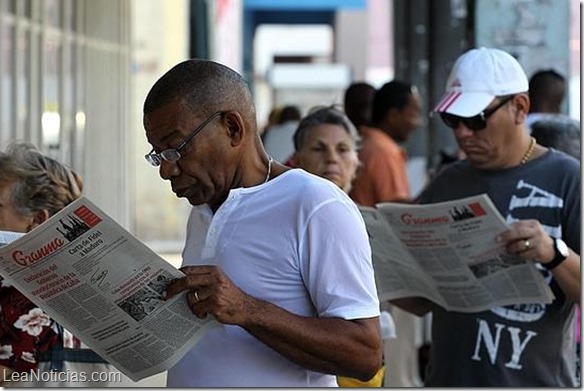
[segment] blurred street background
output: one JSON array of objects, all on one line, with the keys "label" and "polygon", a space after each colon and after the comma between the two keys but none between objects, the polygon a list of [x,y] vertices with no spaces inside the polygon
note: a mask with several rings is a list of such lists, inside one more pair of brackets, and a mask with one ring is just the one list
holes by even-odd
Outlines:
[{"label": "blurred street background", "polygon": [[[257,106],[259,128],[266,124],[270,110],[276,106],[297,105],[304,115],[314,105],[342,104],[344,91],[352,82],[365,81],[377,87],[397,77],[417,86],[422,96],[424,113],[429,113],[443,92],[448,72],[457,56],[471,47],[492,46],[511,52],[520,62],[529,76],[539,69],[554,69],[569,81],[569,93],[564,102],[563,113],[579,120],[581,103],[581,39],[580,2],[576,0],[123,0],[0,0],[0,149],[13,140],[29,140],[54,157],[70,165],[84,177],[86,195],[141,240],[178,268],[190,205],[173,194],[168,183],[161,180],[156,169],[147,164],[142,157],[150,150],[142,125],[142,105],[147,92],[156,79],[176,63],[191,57],[210,58],[240,71],[250,83]],[[413,195],[417,194],[427,181],[428,173],[438,164],[441,151],[455,152],[453,133],[436,118],[425,114],[421,129],[415,132],[405,146],[409,156],[408,167]],[[164,374],[141,381],[137,386],[164,386]]]}]

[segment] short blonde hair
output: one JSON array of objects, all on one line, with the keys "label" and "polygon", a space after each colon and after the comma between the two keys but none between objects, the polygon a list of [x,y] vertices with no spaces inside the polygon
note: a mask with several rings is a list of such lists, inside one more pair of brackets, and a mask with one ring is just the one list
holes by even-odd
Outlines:
[{"label": "short blonde hair", "polygon": [[33,145],[29,143],[15,142],[8,146],[4,152],[0,153],[0,185],[5,186],[12,184],[11,200],[17,211],[24,216],[29,216],[39,211],[47,210],[50,217],[81,196],[83,185],[82,179],[75,171],[44,154]]}]

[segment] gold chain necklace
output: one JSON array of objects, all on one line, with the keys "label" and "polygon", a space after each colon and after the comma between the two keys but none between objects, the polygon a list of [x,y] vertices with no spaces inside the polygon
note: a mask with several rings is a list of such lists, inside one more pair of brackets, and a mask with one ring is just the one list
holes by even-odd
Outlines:
[{"label": "gold chain necklace", "polygon": [[520,162],[520,165],[522,165],[526,163],[530,158],[535,148],[536,144],[536,139],[533,137],[531,137],[531,139],[530,144],[528,149],[522,158]]}]

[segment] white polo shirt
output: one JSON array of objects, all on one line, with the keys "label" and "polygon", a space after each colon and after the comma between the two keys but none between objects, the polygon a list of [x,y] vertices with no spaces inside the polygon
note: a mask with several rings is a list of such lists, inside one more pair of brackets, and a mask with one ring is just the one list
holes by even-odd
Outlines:
[{"label": "white polo shirt", "polygon": [[[233,189],[227,199],[214,215],[206,205],[194,207],[189,218],[186,244],[183,253],[183,265],[211,264],[219,265],[233,282],[251,296],[270,302],[300,316],[323,317],[340,317],[346,319],[371,318],[379,315],[379,307],[371,259],[371,251],[363,220],[353,201],[335,185],[330,182],[299,169],[293,169],[266,183],[255,187]],[[186,356],[169,370],[167,386],[172,387],[311,387],[336,386],[336,377],[308,370],[290,361],[238,326],[224,325],[208,331]]]}]

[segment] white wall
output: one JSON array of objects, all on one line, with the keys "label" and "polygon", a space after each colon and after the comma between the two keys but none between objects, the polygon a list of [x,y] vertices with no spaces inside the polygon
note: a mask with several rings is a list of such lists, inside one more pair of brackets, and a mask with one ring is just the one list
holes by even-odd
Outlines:
[{"label": "white wall", "polygon": [[172,192],[168,181],[163,181],[159,176],[157,168],[151,166],[144,160],[144,156],[151,148],[146,139],[142,121],[143,102],[149,90],[159,77],[174,65],[188,58],[189,14],[188,0],[132,0],[133,9],[132,18],[132,43],[134,49],[132,59],[132,90],[133,96],[131,137],[133,142],[131,158],[133,169],[127,179],[131,183],[132,205],[132,229],[136,236],[145,242],[156,251],[169,252],[180,252],[184,241],[186,219],[190,207],[187,201],[178,198]]}]

